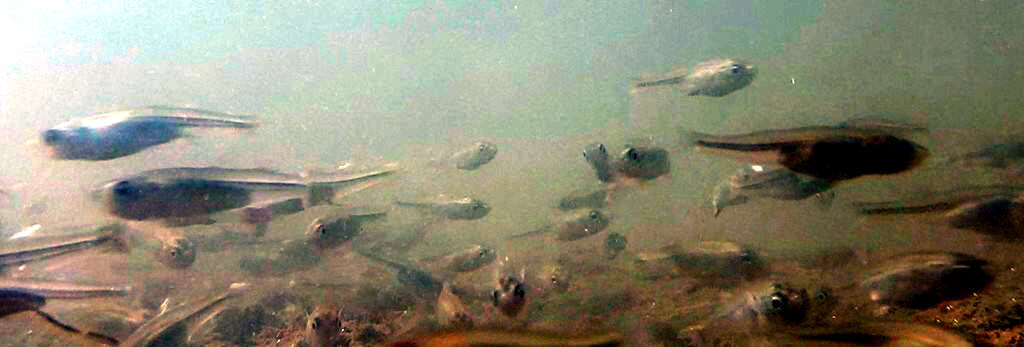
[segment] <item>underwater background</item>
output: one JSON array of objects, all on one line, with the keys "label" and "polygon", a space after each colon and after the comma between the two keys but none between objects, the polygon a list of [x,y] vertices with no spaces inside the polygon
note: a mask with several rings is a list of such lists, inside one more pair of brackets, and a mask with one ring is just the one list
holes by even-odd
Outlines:
[{"label": "underwater background", "polygon": [[[435,222],[410,211],[397,211],[367,232],[396,237],[427,227],[430,233],[407,251],[409,260],[452,252],[480,243],[496,248],[500,256],[553,259],[603,247],[604,235],[558,246],[539,241],[507,242],[505,238],[549,223],[558,199],[571,191],[596,187],[592,170],[579,154],[588,143],[603,142],[614,155],[628,144],[647,143],[668,149],[673,166],[669,176],[617,194],[609,209],[614,218],[606,233],[617,232],[629,238],[627,252],[642,252],[670,242],[725,240],[744,243],[769,259],[783,259],[772,270],[785,274],[785,261],[840,248],[884,256],[917,250],[955,251],[983,256],[1001,271],[1023,260],[1016,241],[997,241],[920,217],[868,221],[845,207],[852,201],[897,199],[912,193],[1005,181],[1003,173],[980,169],[948,169],[942,159],[1020,138],[1024,127],[1024,2],[1008,0],[956,1],[688,1],[620,2],[568,1],[402,1],[155,2],[143,1],[10,3],[0,16],[0,148],[0,185],[13,193],[2,213],[5,229],[38,224],[90,224],[108,219],[87,196],[97,184],[144,170],[188,166],[273,169],[288,172],[334,167],[348,159],[355,163],[416,162],[484,139],[500,147],[495,161],[471,173],[403,164],[399,179],[345,198],[351,204],[389,203],[393,198],[468,194],[488,202],[494,210],[481,220]],[[762,200],[735,207],[715,219],[709,206],[713,187],[742,165],[734,161],[698,153],[679,143],[684,131],[724,134],[837,123],[864,114],[927,125],[930,134],[920,141],[932,154],[922,167],[900,175],[863,177],[836,187],[836,204],[826,211],[810,203]],[[50,160],[38,147],[39,132],[71,118],[145,105],[174,105],[253,115],[263,123],[248,133],[211,131],[105,163]],[[167,275],[200,288],[215,276],[286,288],[289,281],[348,283],[354,288],[336,290],[342,307],[349,289],[393,285],[389,278],[364,273],[389,271],[344,251],[324,263],[271,280],[236,270],[243,253],[272,252],[273,245],[215,255],[200,253],[192,270]],[[670,89],[630,94],[632,82],[693,65],[714,57],[744,57],[758,68],[757,78],[746,88],[720,98],[682,96]],[[122,279],[133,271],[167,271],[135,251],[127,272],[60,263],[60,278]],[[273,221],[269,238],[300,238],[316,210]],[[609,295],[584,282],[570,299],[552,301],[552,305],[586,302],[587,296]],[[642,296],[686,307],[688,296],[631,288]],[[640,313],[626,309],[593,313],[612,316],[612,328]],[[545,320],[574,321],[572,314],[526,315]],[[467,275],[462,281],[489,282],[488,273]],[[606,262],[600,271],[623,271],[611,260],[585,259]],[[792,272],[795,282],[814,283],[803,271]],[[323,289],[305,289],[304,294],[322,300]],[[669,308],[644,317],[673,317]],[[645,287],[642,280],[629,280],[627,286]],[[187,233],[204,233],[203,227],[188,227]]]}]

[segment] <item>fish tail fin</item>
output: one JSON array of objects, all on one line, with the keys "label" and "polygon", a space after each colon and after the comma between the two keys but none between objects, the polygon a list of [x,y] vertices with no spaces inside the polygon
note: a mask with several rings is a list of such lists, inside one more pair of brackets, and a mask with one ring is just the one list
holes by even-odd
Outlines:
[{"label": "fish tail fin", "polygon": [[397,172],[398,168],[394,164],[390,164],[378,170],[357,174],[346,174],[339,176],[333,175],[325,177],[320,176],[316,177],[310,177],[313,179],[309,186],[309,192],[307,198],[309,206],[314,206],[324,204],[332,204],[334,199],[342,197],[365,189],[381,183],[382,179]]},{"label": "fish tail fin", "polygon": [[634,82],[631,90],[631,94],[635,94],[640,91],[648,88],[660,86],[667,85],[679,84],[683,82],[684,77],[671,77],[669,78],[662,79],[643,81],[636,81]]},{"label": "fish tail fin", "polygon": [[702,133],[685,128],[679,127],[677,130],[679,141],[679,145],[684,149],[690,149],[694,147],[702,140],[713,136],[711,135]]},{"label": "fish tail fin", "polygon": [[506,240],[518,239],[546,233],[554,231],[554,229],[550,227],[542,227],[542,228],[528,232],[514,235],[506,238]]}]

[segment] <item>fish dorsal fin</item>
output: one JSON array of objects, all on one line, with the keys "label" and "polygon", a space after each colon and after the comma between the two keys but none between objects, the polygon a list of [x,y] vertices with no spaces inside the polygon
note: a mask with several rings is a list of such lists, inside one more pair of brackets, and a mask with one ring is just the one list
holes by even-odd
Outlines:
[{"label": "fish dorsal fin", "polygon": [[915,114],[911,118],[909,122],[893,120],[898,117],[892,117],[881,115],[867,115],[854,117],[839,123],[836,127],[845,128],[852,128],[878,130],[891,132],[896,135],[905,136],[922,133],[927,134],[929,129],[927,115],[920,116]]}]

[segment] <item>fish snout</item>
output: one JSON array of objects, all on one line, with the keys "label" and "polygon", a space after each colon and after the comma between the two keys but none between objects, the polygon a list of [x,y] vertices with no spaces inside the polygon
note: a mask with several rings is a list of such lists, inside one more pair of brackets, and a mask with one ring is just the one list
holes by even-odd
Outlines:
[{"label": "fish snout", "polygon": [[320,218],[315,218],[307,228],[305,235],[309,238],[315,240],[317,240],[325,238],[328,231],[325,225]]},{"label": "fish snout", "polygon": [[42,139],[44,144],[52,146],[52,145],[56,145],[62,142],[67,137],[62,131],[54,129],[48,129],[41,134]]}]

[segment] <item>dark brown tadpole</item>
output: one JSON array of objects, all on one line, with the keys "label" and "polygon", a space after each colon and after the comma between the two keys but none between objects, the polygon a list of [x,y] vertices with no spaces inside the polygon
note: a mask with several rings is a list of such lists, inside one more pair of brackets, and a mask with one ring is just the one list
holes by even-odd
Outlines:
[{"label": "dark brown tadpole", "polygon": [[910,141],[893,136],[885,135],[859,138],[839,138],[808,142],[785,144],[780,147],[781,158],[780,163],[791,170],[833,182],[868,175],[883,175],[894,174],[909,170],[919,165],[927,156],[927,151],[922,147]]},{"label": "dark brown tadpole", "polygon": [[712,136],[704,134],[692,133],[685,136],[699,151],[735,157],[741,161],[760,164],[777,163],[795,172],[811,176],[832,183],[868,175],[886,175],[904,172],[920,165],[929,155],[928,150],[919,144],[898,136],[884,128],[833,127],[819,126],[777,130],[770,130],[732,136]]}]

